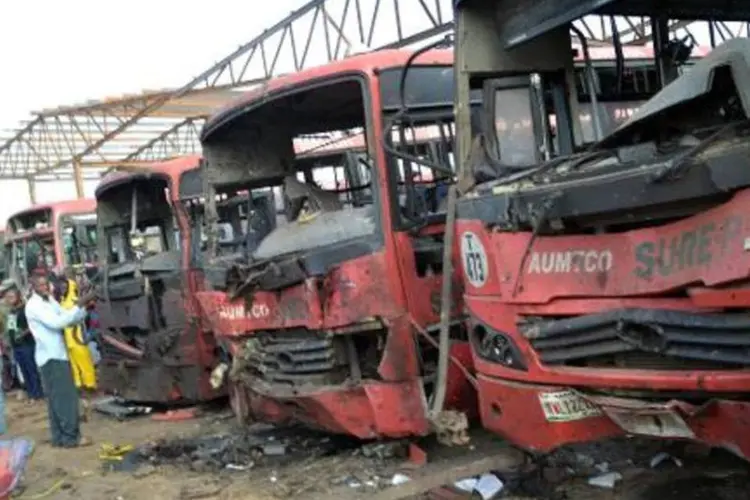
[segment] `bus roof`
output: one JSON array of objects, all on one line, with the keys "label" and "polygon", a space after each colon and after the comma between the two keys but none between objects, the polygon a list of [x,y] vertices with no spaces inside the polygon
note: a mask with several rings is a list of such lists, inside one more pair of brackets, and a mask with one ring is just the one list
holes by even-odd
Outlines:
[{"label": "bus roof", "polygon": [[[218,110],[208,118],[201,133],[201,141],[203,141],[219,128],[235,118],[258,102],[267,99],[269,95],[313,81],[348,73],[363,72],[371,74],[377,70],[403,66],[414,52],[409,50],[383,50],[355,56],[298,72],[274,78],[262,87],[248,91]],[[416,63],[422,65],[453,65],[453,50],[431,50],[417,58]],[[622,51],[626,60],[653,60],[654,52],[653,47],[639,46],[625,46]],[[617,57],[613,46],[597,47],[589,47],[590,59],[600,61],[613,60]],[[711,51],[711,47],[695,47],[693,53],[694,57],[703,57]],[[579,62],[583,61],[582,51],[578,51],[576,58]],[[573,48],[579,47],[573,43]]]},{"label": "bus roof", "polygon": [[[228,116],[275,91],[287,88],[311,80],[348,72],[354,69],[369,71],[403,65],[413,52],[406,50],[388,50],[360,55],[297,73],[276,78],[263,88],[248,92],[215,113],[208,121],[206,127],[215,128],[228,120]],[[201,159],[200,155],[189,155],[166,160],[154,162],[148,166],[128,171],[116,171],[106,175],[99,183],[96,189],[97,195],[102,191],[129,178],[158,174],[177,180],[182,173],[198,167]],[[305,157],[324,156],[350,150],[362,150],[366,147],[363,133],[337,139],[323,138],[295,138],[295,154]],[[655,50],[649,46],[623,46],[623,55],[626,60],[653,60]],[[433,50],[418,59],[418,64],[451,64],[453,60],[453,50]],[[614,46],[596,46],[588,48],[591,59],[597,61],[614,60],[616,56]],[[437,128],[419,128],[417,132],[417,141],[433,139],[440,136]],[[712,51],[711,47],[701,46],[693,48],[693,57],[703,58]],[[576,57],[576,62],[584,61],[580,50]],[[580,47],[574,44],[573,48]]]},{"label": "bus roof", "polygon": [[[267,99],[270,95],[314,81],[338,76],[344,74],[352,74],[361,73],[372,74],[378,70],[403,66],[414,52],[407,50],[392,49],[372,52],[354,56],[297,72],[275,78],[259,88],[248,91],[209,117],[205,124],[201,133],[201,141],[203,141],[219,128],[246,111],[258,102]],[[453,50],[433,50],[421,55],[416,59],[416,64],[425,65],[453,65]]]},{"label": "bus roof", "polygon": [[[5,243],[20,240],[38,235],[44,235],[51,234],[54,230],[54,226],[60,216],[75,214],[83,214],[94,213],[96,209],[96,200],[87,198],[85,199],[80,199],[37,204],[15,213],[9,217],[5,232],[6,239]],[[31,228],[14,234],[10,221],[17,218],[27,216],[40,211],[51,211],[51,216],[52,226],[37,228]]]},{"label": "bus roof", "polygon": [[128,170],[111,172],[103,177],[98,184],[95,191],[97,198],[101,192],[115,185],[132,178],[141,177],[147,178],[151,176],[159,176],[168,178],[177,181],[182,173],[193,169],[199,167],[201,159],[201,155],[188,155],[162,161],[156,161],[146,166]]},{"label": "bus roof", "polygon": [[87,198],[82,199],[36,204],[13,214],[8,218],[11,219],[42,210],[51,210],[54,216],[69,214],[91,212],[95,211],[96,203],[95,199]]}]

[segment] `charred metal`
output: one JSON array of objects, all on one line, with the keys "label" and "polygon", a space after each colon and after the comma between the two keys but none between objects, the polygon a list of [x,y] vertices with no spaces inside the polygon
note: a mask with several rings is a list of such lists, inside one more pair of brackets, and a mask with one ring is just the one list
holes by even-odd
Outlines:
[{"label": "charred metal", "polygon": [[382,325],[376,329],[367,330],[367,325],[363,325],[363,331],[357,333],[339,334],[301,329],[293,329],[281,332],[258,332],[244,343],[235,358],[232,374],[234,381],[241,382],[261,393],[290,395],[334,386],[361,383],[363,379],[383,380],[378,374],[387,332]]},{"label": "charred metal", "polygon": [[549,320],[527,320],[519,326],[520,333],[528,339],[544,364],[594,367],[646,368],[645,360],[651,358],[650,368],[674,370],[695,369],[746,369],[750,364],[748,349],[750,345],[750,320],[736,313],[716,314],[699,314],[686,312],[651,309],[621,309],[610,312]]},{"label": "charred metal", "polygon": [[[451,177],[453,137],[452,112],[453,72],[449,53],[432,53],[408,71],[406,101],[414,108],[405,121],[401,100],[402,67],[413,53],[389,51],[355,57],[320,68],[318,73],[274,81],[262,94],[250,93],[242,103],[209,119],[202,135],[208,246],[207,282],[212,288],[198,294],[216,336],[229,345],[234,359],[229,382],[233,408],[241,420],[251,417],[273,421],[292,420],[317,428],[364,437],[420,435],[429,432],[427,405],[436,389],[437,357],[433,328],[440,315],[439,301],[443,267],[444,200]],[[221,257],[218,242],[216,196],[228,189],[273,193],[276,225],[268,232],[258,233],[230,259]],[[459,372],[454,378],[448,405],[464,407],[469,398],[461,394],[466,378]],[[466,346],[463,324],[450,329],[456,343]],[[435,167],[426,168],[413,158],[424,158]],[[383,407],[394,409],[386,416]]]},{"label": "charred metal", "polygon": [[208,377],[217,357],[217,348],[212,335],[204,329],[193,305],[196,280],[187,264],[191,247],[191,235],[185,213],[179,210],[172,195],[178,195],[180,173],[198,168],[198,158],[188,157],[157,166],[150,172],[115,173],[101,183],[97,190],[98,240],[101,270],[98,283],[102,294],[98,308],[101,329],[102,359],[99,370],[102,388],[134,400],[165,403],[178,401],[195,402],[215,398],[218,394],[208,386]]},{"label": "charred metal", "polygon": [[[457,84],[458,143],[462,156],[461,196],[456,203],[457,233],[474,244],[461,246],[466,309],[479,330],[472,332],[483,424],[528,449],[549,450],[566,443],[634,434],[663,438],[684,438],[732,448],[750,458],[750,441],[732,414],[749,406],[748,308],[748,224],[745,215],[750,197],[750,40],[736,39],[722,44],[698,61],[690,59],[692,48],[686,40],[666,40],[666,19],[712,17],[743,17],[747,12],[704,2],[670,2],[650,6],[643,2],[547,2],[462,1],[457,9],[456,58],[461,71]],[[601,80],[582,34],[578,53],[584,55],[584,77],[576,81],[573,57],[562,53],[577,41],[569,33],[569,22],[592,12],[652,16],[655,87],[637,97],[629,88],[633,83],[619,40],[613,39],[615,79]],[[477,89],[482,89],[484,118],[480,132],[471,129],[468,105]],[[601,112],[605,102],[635,112],[621,122]],[[594,134],[583,133],[584,122],[591,122]],[[517,357],[525,362],[525,370],[514,369]]]}]

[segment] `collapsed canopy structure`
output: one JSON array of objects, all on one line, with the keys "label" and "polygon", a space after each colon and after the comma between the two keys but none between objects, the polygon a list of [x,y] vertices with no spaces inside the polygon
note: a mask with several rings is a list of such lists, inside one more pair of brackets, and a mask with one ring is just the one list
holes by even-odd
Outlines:
[{"label": "collapsed canopy structure", "polygon": [[[198,134],[204,119],[215,108],[225,103],[242,90],[262,84],[272,77],[343,58],[358,52],[417,45],[453,30],[453,0],[312,0],[179,88],[146,92],[35,112],[30,120],[12,135],[0,138],[0,179],[28,179],[31,186],[37,181],[74,180],[79,197],[83,195],[83,181],[99,178],[105,170],[199,152]],[[587,39],[590,45],[608,45],[618,38],[623,44],[644,45],[651,42],[653,27],[649,18],[643,16],[643,9],[634,9],[635,17],[610,17],[608,7],[619,2],[608,0],[540,0],[533,2],[534,7],[506,22],[516,24],[508,33],[516,33],[507,43],[522,43],[524,38],[534,36],[534,30],[544,30],[576,19],[575,26]],[[730,38],[748,36],[748,24],[718,18],[711,22],[693,23],[684,20],[677,8],[674,19],[664,21],[672,37],[692,39],[695,44],[716,45]],[[599,14],[579,17],[593,11]]]}]

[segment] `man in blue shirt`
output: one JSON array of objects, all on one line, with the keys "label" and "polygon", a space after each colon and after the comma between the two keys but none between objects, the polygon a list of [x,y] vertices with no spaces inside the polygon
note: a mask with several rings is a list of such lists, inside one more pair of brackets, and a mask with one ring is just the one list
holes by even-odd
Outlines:
[{"label": "man in blue shirt", "polygon": [[52,296],[48,278],[43,275],[34,275],[32,279],[33,294],[26,304],[25,310],[29,328],[36,342],[35,359],[40,371],[44,390],[47,396],[48,414],[52,445],[56,447],[75,447],[90,445],[90,441],[80,435],[79,395],[74,383],[63,334],[64,329],[84,321],[86,312],[83,306],[95,298],[92,292],[78,299],[78,305],[70,309],[63,309]]}]

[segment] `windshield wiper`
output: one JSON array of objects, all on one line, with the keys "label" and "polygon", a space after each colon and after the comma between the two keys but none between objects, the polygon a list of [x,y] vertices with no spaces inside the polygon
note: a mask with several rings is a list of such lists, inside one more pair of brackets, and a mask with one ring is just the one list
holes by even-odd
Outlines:
[{"label": "windshield wiper", "polygon": [[705,150],[719,140],[725,138],[727,133],[736,131],[740,127],[749,123],[750,121],[746,119],[724,125],[715,132],[702,140],[697,144],[681,154],[662,163],[658,172],[653,175],[651,181],[655,183],[678,178],[682,174],[692,165],[687,161]]}]

